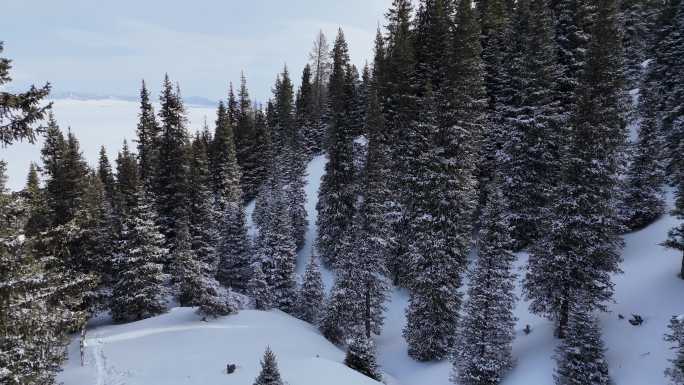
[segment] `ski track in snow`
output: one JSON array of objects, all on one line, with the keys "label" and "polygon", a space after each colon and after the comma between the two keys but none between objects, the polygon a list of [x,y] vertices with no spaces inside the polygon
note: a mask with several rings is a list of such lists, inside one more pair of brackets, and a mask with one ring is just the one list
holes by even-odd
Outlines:
[{"label": "ski track in snow", "polygon": [[94,338],[86,339],[86,346],[92,347],[91,351],[94,359],[96,374],[96,385],[119,385],[123,382],[116,382],[112,383],[107,381],[110,373],[114,373],[113,368],[107,369],[107,361],[104,350],[105,344],[142,338],[147,336],[182,331],[205,329],[237,329],[248,328],[248,325],[224,325],[204,323],[200,324],[195,324],[154,328],[116,334],[108,336],[102,336],[97,332]]}]

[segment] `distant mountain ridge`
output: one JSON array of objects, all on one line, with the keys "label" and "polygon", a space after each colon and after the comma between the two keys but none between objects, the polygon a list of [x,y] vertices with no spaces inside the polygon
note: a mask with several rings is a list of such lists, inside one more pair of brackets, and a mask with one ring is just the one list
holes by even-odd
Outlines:
[{"label": "distant mountain ridge", "polygon": [[[139,100],[137,96],[123,95],[110,95],[91,93],[66,91],[64,92],[52,92],[49,99],[56,100],[70,99],[75,100],[116,100],[136,102]],[[215,107],[218,102],[205,97],[197,96],[191,96],[187,97],[182,97],[186,105],[205,107]]]}]

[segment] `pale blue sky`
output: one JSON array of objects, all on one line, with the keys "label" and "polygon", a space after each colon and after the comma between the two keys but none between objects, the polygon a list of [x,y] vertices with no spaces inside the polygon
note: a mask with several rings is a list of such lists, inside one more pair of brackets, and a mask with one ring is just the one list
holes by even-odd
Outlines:
[{"label": "pale blue sky", "polygon": [[372,44],[377,25],[385,23],[383,16],[392,0],[318,0],[296,1],[259,0],[243,1],[223,0],[167,1],[124,0],[110,1],[88,0],[22,0],[3,3],[1,40],[5,41],[5,55],[14,61],[12,88],[23,88],[32,83],[52,82],[55,93],[69,91],[109,95],[136,96],[140,80],[145,77],[155,94],[165,71],[180,84],[184,95],[206,97],[214,100],[225,97],[228,81],[238,82],[240,70],[245,69],[252,95],[259,100],[267,99],[274,78],[286,62],[294,78],[298,79],[317,31],[322,28],[331,44],[338,26],[342,27],[348,40],[353,62],[362,65],[366,59],[372,61]]}]

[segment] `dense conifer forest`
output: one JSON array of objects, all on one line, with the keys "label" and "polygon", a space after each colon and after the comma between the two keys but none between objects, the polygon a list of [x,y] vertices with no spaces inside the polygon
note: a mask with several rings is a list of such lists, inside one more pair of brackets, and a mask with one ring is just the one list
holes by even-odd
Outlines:
[{"label": "dense conifer forest", "polygon": [[[511,349],[515,334],[515,285],[520,280],[530,311],[553,322],[559,341],[554,379],[557,385],[611,384],[597,315],[614,299],[613,275],[621,271],[622,235],[646,227],[666,213],[665,193],[675,193],[674,216],[684,220],[684,1],[678,0],[394,0],[375,39],[375,57],[361,69],[352,64],[343,29],[330,39],[320,32],[304,69],[284,68],[275,77],[272,98],[259,102],[251,99],[245,74],[217,105],[214,129],[190,130],[180,85],[166,74],[159,96],[151,95],[144,80],[140,85],[137,138],[123,144],[113,160],[103,146],[98,164],[87,164],[76,136],[56,122],[49,100],[50,84],[14,93],[0,89],[0,144],[5,147],[42,138],[41,161],[31,165],[22,191],[6,189],[5,161],[0,167],[0,383],[51,385],[66,358],[66,346],[95,314],[109,313],[115,323],[130,323],[166,313],[173,306],[194,307],[205,321],[251,309],[277,309],[316,326],[325,338],[346,350],[345,365],[371,378],[382,380],[373,342],[385,325],[384,313],[392,287],[403,288],[409,296],[403,335],[411,358],[418,361],[448,360],[453,363],[452,382],[462,385],[498,385],[515,364]],[[296,276],[296,256],[305,245],[307,163],[323,153],[328,159],[318,195],[317,238],[303,277]],[[684,384],[684,319],[673,314],[670,331],[660,343],[674,346],[671,366],[663,375],[663,383]],[[267,348],[256,385],[283,384],[274,353]],[[680,222],[663,245],[684,254],[684,222]],[[245,206],[253,200],[256,237],[249,237]],[[1,57],[0,86],[10,82],[11,60]],[[335,272],[333,285],[327,291],[320,276],[322,267]],[[530,253],[523,271],[514,270],[515,252]],[[672,271],[684,280],[684,255],[680,271]]]}]

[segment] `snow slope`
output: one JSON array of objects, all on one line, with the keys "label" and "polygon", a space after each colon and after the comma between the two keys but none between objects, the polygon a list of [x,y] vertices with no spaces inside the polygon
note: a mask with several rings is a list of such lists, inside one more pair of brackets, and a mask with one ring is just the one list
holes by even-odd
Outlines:
[{"label": "snow slope", "polygon": [[[175,385],[252,384],[260,369],[260,360],[267,345],[276,353],[281,374],[288,385],[318,385],[324,378],[326,384],[339,385],[372,385],[378,383],[342,365],[344,353],[324,339],[312,326],[278,311],[265,312],[245,310],[236,315],[209,322],[202,322],[191,308],[176,308],[165,315],[129,324],[102,326],[89,331],[87,335],[86,362],[84,367],[80,366],[77,338],[70,346],[69,361],[58,379],[65,384],[92,385]],[[237,371],[228,376],[224,368],[228,363],[237,364]]]},{"label": "snow slope", "polygon": [[[116,326],[99,326],[89,332],[88,364],[83,369],[79,365],[77,340],[72,343],[69,362],[59,379],[68,385],[142,384],[146,385],[201,384],[250,384],[257,375],[258,363],[265,346],[269,343],[278,356],[283,376],[290,385],[303,385],[324,383],[352,385],[376,383],[342,366],[343,352],[330,344],[311,326],[279,312],[244,311],[237,315],[206,323],[198,321],[191,309],[177,308],[168,314],[136,323]],[[672,354],[663,338],[671,315],[684,313],[684,281],[677,277],[681,255],[658,245],[666,238],[667,231],[678,223],[676,219],[667,215],[645,229],[625,236],[623,273],[615,276],[615,303],[609,306],[610,312],[600,315],[611,375],[616,385],[657,385],[666,383],[663,373]],[[394,290],[387,311],[383,334],[377,337],[378,359],[385,373],[385,383],[392,385],[448,385],[451,371],[451,362],[419,363],[409,359],[401,332],[405,322],[404,310],[409,297],[404,290]],[[555,364],[552,357],[557,343],[551,323],[528,312],[527,303],[520,300],[515,311],[518,318],[513,353],[517,362],[504,381],[504,385],[552,385]],[[307,207],[309,224],[306,237],[306,245],[298,257],[297,273],[301,274],[311,253],[316,234],[315,224],[317,192],[327,159],[319,155],[308,164]],[[638,327],[630,325],[626,319],[619,319],[618,314],[630,317],[633,312],[643,316],[645,323]],[[240,366],[236,375],[228,377],[223,371],[227,362],[235,362]],[[325,285],[331,287],[334,274],[324,269],[323,274]],[[521,269],[526,263],[527,255],[520,252],[517,266]],[[527,336],[521,331],[529,323],[533,332]],[[252,203],[246,210],[249,217],[253,211]],[[667,201],[671,207],[673,198],[670,193]]]}]

